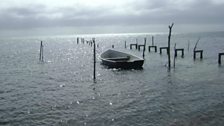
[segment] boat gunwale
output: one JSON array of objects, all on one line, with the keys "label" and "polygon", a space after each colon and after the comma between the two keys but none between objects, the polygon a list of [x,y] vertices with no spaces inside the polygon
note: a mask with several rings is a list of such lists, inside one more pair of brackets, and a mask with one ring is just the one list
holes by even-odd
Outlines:
[{"label": "boat gunwale", "polygon": [[[119,51],[111,49],[108,49],[108,50],[103,52],[100,56],[100,59],[106,61],[115,63],[118,62],[116,63],[123,62],[131,62],[129,63],[139,61],[144,61],[144,59],[140,57],[130,53],[124,52]],[[136,58],[137,59],[132,60],[122,61],[116,61],[108,59],[102,57],[102,54],[108,51],[111,51],[109,50],[113,51],[121,53],[128,55],[130,55]]]}]

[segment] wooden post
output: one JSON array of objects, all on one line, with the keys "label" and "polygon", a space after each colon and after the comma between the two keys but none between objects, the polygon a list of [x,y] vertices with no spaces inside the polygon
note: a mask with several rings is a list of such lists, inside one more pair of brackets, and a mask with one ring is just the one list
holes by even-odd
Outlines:
[{"label": "wooden post", "polygon": [[95,38],[91,39],[93,40],[93,55],[94,63],[93,61],[94,65],[93,77],[94,83],[96,80],[96,51]]},{"label": "wooden post", "polygon": [[44,60],[43,51],[43,42],[41,40],[40,47],[40,52],[39,57],[39,61],[43,62],[44,61],[43,58]]},{"label": "wooden post", "polygon": [[125,50],[127,48],[126,41],[125,42]]},{"label": "wooden post", "polygon": [[190,41],[188,39],[188,53],[190,49]]},{"label": "wooden post", "polygon": [[152,36],[152,46],[154,46],[154,36]]},{"label": "wooden post", "polygon": [[200,39],[199,37],[194,47],[193,52],[194,53],[193,56],[194,61],[196,58],[196,53],[200,53],[200,57],[202,60],[203,56],[203,53],[202,55],[203,51],[204,50],[196,50],[198,44],[200,40]]},{"label": "wooden post", "polygon": [[41,61],[41,56],[42,58],[41,54],[42,56],[42,42],[41,40],[40,46],[39,57],[39,61]]},{"label": "wooden post", "polygon": [[221,56],[219,52],[218,59],[218,63],[220,66],[221,62]]},{"label": "wooden post", "polygon": [[77,44],[79,44],[79,37],[77,37]]},{"label": "wooden post", "polygon": [[219,53],[218,56],[218,64],[221,65],[221,57],[224,56],[224,53]]},{"label": "wooden post", "polygon": [[199,37],[195,45],[194,50],[195,51],[200,40],[200,39]]},{"label": "wooden post", "polygon": [[174,62],[173,65],[175,69],[175,67],[176,55],[177,55],[176,52],[176,44],[175,42],[174,51],[175,51],[174,58]]},{"label": "wooden post", "polygon": [[43,47],[43,43],[42,45],[42,58],[41,56],[42,63],[44,61],[44,57],[43,52],[44,54],[43,50],[44,52]]},{"label": "wooden post", "polygon": [[171,67],[171,63],[170,50],[170,42],[171,36],[172,28],[174,24],[173,22],[171,26],[169,26],[169,30],[168,43],[168,67],[169,71]]},{"label": "wooden post", "polygon": [[[145,59],[145,54],[146,42],[146,38],[144,38],[144,42],[143,55],[143,59]],[[139,48],[140,48],[140,47],[139,46]]]}]

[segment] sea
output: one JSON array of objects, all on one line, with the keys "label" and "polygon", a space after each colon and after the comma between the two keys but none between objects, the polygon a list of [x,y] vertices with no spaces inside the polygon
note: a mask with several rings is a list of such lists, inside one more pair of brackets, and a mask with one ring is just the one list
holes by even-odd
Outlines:
[{"label": "sea", "polygon": [[[168,58],[166,52],[159,54],[159,47],[166,47],[168,40],[168,33],[143,33],[121,34],[90,34],[46,36],[18,37],[10,37],[0,38],[0,125],[3,126],[224,126],[224,55],[220,66],[218,63],[218,53],[224,52],[224,32],[206,32],[204,33],[174,33],[171,37],[171,69],[168,71]],[[101,64],[100,54],[113,46],[115,50],[127,52],[142,57],[143,53],[142,49],[139,51],[135,49],[130,49],[129,45],[134,43],[143,44],[146,37],[145,61],[142,69],[118,69],[108,68]],[[91,40],[95,37],[96,47],[96,81],[93,80],[93,46],[86,42]],[[174,65],[174,46],[176,42],[176,48],[184,48],[184,57],[182,58],[180,52],[175,60],[175,68]],[[198,54],[195,60],[193,58],[193,50],[195,45],[198,40],[197,49],[203,50],[203,60]],[[148,51],[148,46],[152,44],[152,36],[154,36],[154,45],[158,47],[158,52]],[[43,41],[43,50],[44,62],[39,61],[40,45],[40,41]],[[77,37],[86,39],[83,44],[81,40],[77,44]]]}]

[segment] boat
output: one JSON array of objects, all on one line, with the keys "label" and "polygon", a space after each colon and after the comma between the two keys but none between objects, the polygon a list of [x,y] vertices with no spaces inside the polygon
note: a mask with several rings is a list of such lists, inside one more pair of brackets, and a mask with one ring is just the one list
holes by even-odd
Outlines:
[{"label": "boat", "polygon": [[144,59],[134,55],[119,51],[110,49],[104,52],[100,55],[100,59],[102,60],[102,64],[108,66],[110,68],[116,68],[133,69],[137,69],[142,68],[142,67],[144,63]]}]

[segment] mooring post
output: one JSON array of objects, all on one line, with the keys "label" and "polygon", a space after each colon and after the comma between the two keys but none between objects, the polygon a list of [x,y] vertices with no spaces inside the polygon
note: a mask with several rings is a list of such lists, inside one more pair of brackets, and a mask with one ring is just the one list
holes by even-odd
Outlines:
[{"label": "mooring post", "polygon": [[43,54],[43,42],[41,40],[40,47],[40,52],[39,57],[39,61],[43,62],[43,57],[44,59]]},{"label": "mooring post", "polygon": [[93,43],[93,56],[94,62],[93,60],[94,66],[93,77],[94,83],[96,79],[96,51],[95,38],[92,39]]},{"label": "mooring post", "polygon": [[42,58],[41,56],[42,63],[44,60],[44,54],[43,50],[44,52],[43,47],[43,43],[41,43],[42,47]]},{"label": "mooring post", "polygon": [[127,48],[126,41],[125,42],[125,50]]},{"label": "mooring post", "polygon": [[[143,59],[145,59],[145,54],[146,42],[146,38],[144,38],[144,42],[143,55]],[[140,47],[139,46],[139,48],[140,48]]]},{"label": "mooring post", "polygon": [[175,53],[177,53],[176,50],[176,44],[175,42],[174,51],[175,51],[174,58],[174,62],[173,65],[175,69],[175,63],[177,54]]},{"label": "mooring post", "polygon": [[198,44],[200,40],[200,37],[197,41],[193,50],[193,58],[195,61],[196,57],[196,53],[200,53],[200,59],[203,59],[203,50],[196,50]]},{"label": "mooring post", "polygon": [[41,61],[41,56],[42,58],[41,54],[42,56],[42,42],[41,40],[40,44],[39,57],[39,61]]},{"label": "mooring post", "polygon": [[152,36],[152,46],[154,46],[154,36]]},{"label": "mooring post", "polygon": [[224,56],[224,53],[219,53],[218,58],[218,64],[221,65],[221,57]]},{"label": "mooring post", "polygon": [[174,24],[173,22],[171,26],[169,26],[169,30],[168,43],[168,65],[169,71],[171,67],[171,63],[170,50],[170,42],[171,36],[172,28]]},{"label": "mooring post", "polygon": [[136,43],[135,47],[136,45],[136,51],[138,47],[138,39],[136,37]]},{"label": "mooring post", "polygon": [[77,37],[77,44],[79,44],[79,37]]},{"label": "mooring post", "polygon": [[188,39],[188,53],[190,49],[190,41]]}]

